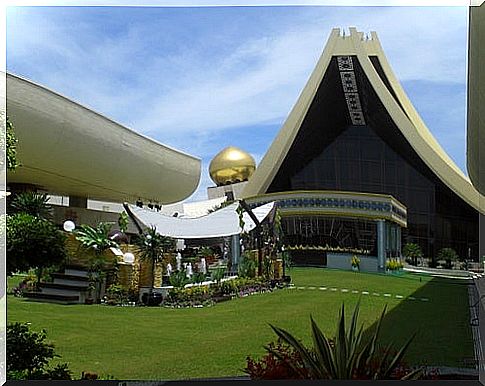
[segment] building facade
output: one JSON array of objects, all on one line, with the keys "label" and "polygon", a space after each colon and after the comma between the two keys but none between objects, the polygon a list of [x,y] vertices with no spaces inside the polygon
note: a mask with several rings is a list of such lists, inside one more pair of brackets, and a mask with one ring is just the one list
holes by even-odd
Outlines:
[{"label": "building facade", "polygon": [[[392,72],[374,31],[369,38],[352,27],[350,36],[341,36],[339,29],[334,29],[318,63],[284,125],[242,193],[250,201],[273,195],[291,195],[295,200],[305,192],[327,197],[330,191],[350,195],[352,200],[330,201],[332,205],[352,207],[359,204],[355,197],[378,195],[397,203],[405,215],[405,222],[399,224],[400,241],[395,241],[397,231],[386,230],[378,231],[380,219],[392,225],[397,223],[385,216],[386,211],[356,215],[352,210],[331,213],[317,210],[308,215],[287,212],[283,222],[289,248],[306,241],[292,241],[292,234],[304,234],[309,223],[314,244],[325,246],[330,240],[340,248],[358,249],[362,242],[369,244],[368,250],[374,255],[381,253],[388,257],[400,254],[400,246],[408,241],[420,244],[425,256],[434,258],[442,247],[454,248],[462,258],[478,259],[479,225],[479,202],[483,198],[440,146],[419,116]],[[335,236],[335,226],[343,230],[346,239]],[[392,239],[377,240],[380,232]],[[315,200],[304,204],[315,209]],[[379,242],[385,251],[379,252]]]}]

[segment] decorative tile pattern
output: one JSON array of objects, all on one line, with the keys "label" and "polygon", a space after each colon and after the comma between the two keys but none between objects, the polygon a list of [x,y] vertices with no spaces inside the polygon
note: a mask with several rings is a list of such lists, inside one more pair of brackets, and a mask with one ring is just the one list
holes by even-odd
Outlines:
[{"label": "decorative tile pattern", "polygon": [[337,59],[339,71],[344,71],[353,70],[353,65],[352,58],[349,56],[338,56]]},{"label": "decorative tile pattern", "polygon": [[353,125],[365,125],[365,120],[360,101],[356,79],[353,66],[352,57],[348,56],[338,56],[337,59],[338,66],[340,73],[341,81],[351,120]]}]

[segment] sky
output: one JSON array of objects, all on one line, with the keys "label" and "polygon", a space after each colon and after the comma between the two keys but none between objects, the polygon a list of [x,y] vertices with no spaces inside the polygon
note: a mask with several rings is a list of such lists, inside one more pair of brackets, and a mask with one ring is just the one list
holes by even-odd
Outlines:
[{"label": "sky", "polygon": [[433,134],[448,154],[466,174],[466,94],[468,11],[466,7],[386,7],[286,6],[275,7],[8,7],[7,12],[7,71],[33,80],[155,140],[203,159],[201,184],[188,201],[207,199],[206,187],[213,185],[208,174],[209,161],[223,148],[233,145],[250,152],[258,163],[269,147],[297,99],[317,61],[333,27],[347,29],[353,26],[364,32],[376,31],[388,60],[410,99]]}]

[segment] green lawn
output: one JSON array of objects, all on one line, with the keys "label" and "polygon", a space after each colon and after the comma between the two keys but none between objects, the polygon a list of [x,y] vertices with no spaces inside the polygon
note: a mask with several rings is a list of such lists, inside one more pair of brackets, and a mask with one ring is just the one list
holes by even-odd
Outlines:
[{"label": "green lawn", "polygon": [[[63,361],[68,361],[76,377],[84,370],[113,376],[117,379],[173,379],[215,377],[241,375],[247,355],[258,356],[264,352],[262,346],[275,338],[267,323],[286,328],[306,341],[310,342],[309,315],[313,315],[325,333],[333,334],[339,308],[343,301],[349,314],[361,296],[361,320],[367,327],[373,324],[386,304],[389,308],[382,334],[385,341],[392,340],[401,345],[414,332],[418,333],[407,355],[408,363],[425,363],[433,365],[463,366],[463,359],[474,356],[469,325],[467,287],[460,281],[407,274],[397,277],[311,268],[293,268],[290,273],[296,286],[304,289],[280,290],[270,294],[256,295],[219,304],[211,308],[189,309],[144,308],[73,305],[67,306],[34,302],[7,296],[8,321],[28,321],[34,329],[46,329],[49,338],[54,344]],[[351,290],[368,291],[369,295],[354,295]],[[407,296],[414,296],[417,300],[408,300]],[[9,281],[10,287],[17,278]],[[319,290],[320,285],[328,290]],[[392,297],[383,297],[386,292]]]}]

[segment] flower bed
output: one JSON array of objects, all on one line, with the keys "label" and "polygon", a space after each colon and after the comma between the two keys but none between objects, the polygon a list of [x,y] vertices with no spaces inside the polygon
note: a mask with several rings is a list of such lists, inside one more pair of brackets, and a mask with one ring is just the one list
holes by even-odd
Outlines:
[{"label": "flower bed", "polygon": [[169,294],[162,304],[162,306],[171,308],[202,307],[210,306],[220,302],[256,294],[271,292],[275,288],[281,288],[287,284],[279,281],[269,281],[261,279],[237,278],[235,279],[226,281],[216,284],[190,287],[190,288],[175,288],[170,291]]}]

